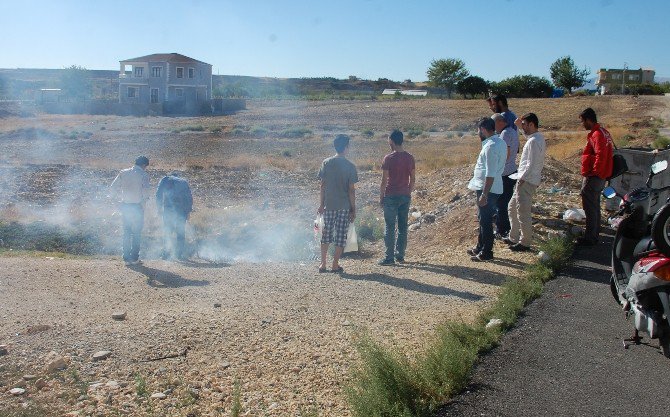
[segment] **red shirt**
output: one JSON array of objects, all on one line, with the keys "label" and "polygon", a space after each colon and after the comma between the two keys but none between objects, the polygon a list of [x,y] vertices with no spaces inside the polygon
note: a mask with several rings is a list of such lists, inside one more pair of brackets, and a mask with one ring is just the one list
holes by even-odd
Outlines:
[{"label": "red shirt", "polygon": [[593,128],[587,136],[587,143],[583,151],[581,159],[581,175],[585,177],[592,176],[596,176],[602,179],[606,179],[612,174],[613,164],[613,143],[612,138],[609,132],[596,123]]},{"label": "red shirt", "polygon": [[410,195],[410,174],[415,168],[415,161],[413,156],[405,151],[400,152],[393,152],[385,156],[382,162],[382,169],[388,172],[388,178],[384,194],[385,196]]}]

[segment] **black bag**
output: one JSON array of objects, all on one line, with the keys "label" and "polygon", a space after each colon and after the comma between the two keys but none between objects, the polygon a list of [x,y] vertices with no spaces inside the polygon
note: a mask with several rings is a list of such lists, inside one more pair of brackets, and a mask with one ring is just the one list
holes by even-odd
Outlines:
[{"label": "black bag", "polygon": [[613,167],[611,176],[606,179],[609,181],[619,176],[628,171],[628,168],[626,160],[623,155],[619,154],[613,154]]}]

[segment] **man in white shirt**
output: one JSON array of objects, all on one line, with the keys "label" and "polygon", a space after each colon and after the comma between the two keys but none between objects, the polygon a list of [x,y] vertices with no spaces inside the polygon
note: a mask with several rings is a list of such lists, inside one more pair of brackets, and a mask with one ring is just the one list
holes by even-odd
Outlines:
[{"label": "man in white shirt", "polygon": [[514,251],[529,251],[531,246],[533,233],[531,212],[532,206],[532,199],[541,180],[541,174],[544,164],[546,149],[546,143],[544,137],[538,130],[539,121],[535,113],[528,113],[522,117],[516,119],[515,124],[522,130],[527,139],[523,149],[518,168],[518,175],[516,187],[508,208],[511,225],[510,235],[503,241],[510,245],[510,249]]},{"label": "man in white shirt", "polygon": [[145,168],[150,164],[148,158],[144,156],[140,156],[135,161],[135,165],[131,168],[122,170],[117,176],[110,187],[114,196],[118,199],[123,222],[123,259],[126,265],[141,264],[139,257],[140,245],[144,219],[144,206],[149,197],[149,178]]}]

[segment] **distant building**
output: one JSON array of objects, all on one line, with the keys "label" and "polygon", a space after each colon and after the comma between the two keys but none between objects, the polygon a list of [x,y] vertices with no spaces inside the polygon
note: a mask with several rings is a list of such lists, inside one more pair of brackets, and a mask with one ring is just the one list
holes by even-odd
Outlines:
[{"label": "distant building", "polygon": [[212,65],[177,53],[160,53],[120,61],[119,86],[119,103],[148,104],[161,113],[201,113],[203,108],[207,108],[212,96]]},{"label": "distant building", "polygon": [[402,95],[419,96],[426,96],[428,92],[426,91],[428,90],[411,90],[391,89],[384,89],[382,93],[382,95],[394,95],[398,93]]},{"label": "distant building", "polygon": [[609,92],[614,93],[621,93],[625,86],[628,86],[636,84],[654,84],[655,71],[650,68],[641,68],[637,70],[631,69],[607,69],[603,68],[598,71],[598,77],[596,83],[602,95]]}]

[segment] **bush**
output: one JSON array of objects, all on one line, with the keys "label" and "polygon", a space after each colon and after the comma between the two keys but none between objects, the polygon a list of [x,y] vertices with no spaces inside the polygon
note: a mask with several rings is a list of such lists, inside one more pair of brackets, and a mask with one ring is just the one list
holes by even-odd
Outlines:
[{"label": "bush", "polygon": [[670,138],[663,136],[659,135],[652,143],[652,147],[656,149],[666,149],[670,144]]},{"label": "bush", "polygon": [[371,138],[374,136],[374,131],[371,129],[366,129],[362,131],[361,134],[366,137]]},{"label": "bush", "polygon": [[253,126],[249,131],[250,134],[255,137],[260,138],[268,136],[270,132],[269,130],[263,127],[259,126]]},{"label": "bush", "polygon": [[383,238],[385,226],[383,218],[379,218],[374,209],[368,206],[359,211],[355,220],[357,233],[359,238],[370,241],[374,241]]},{"label": "bush", "polygon": [[553,86],[546,78],[529,75],[520,75],[505,79],[497,83],[492,83],[492,89],[497,94],[503,94],[508,97],[527,98],[543,98],[550,97],[553,91]]},{"label": "bush", "polygon": [[312,131],[305,127],[293,127],[284,130],[280,133],[280,137],[287,138],[303,138],[301,137],[312,135]]},{"label": "bush", "polygon": [[406,133],[409,138],[413,138],[419,136],[423,133],[423,130],[417,127],[412,127],[408,129]]}]

